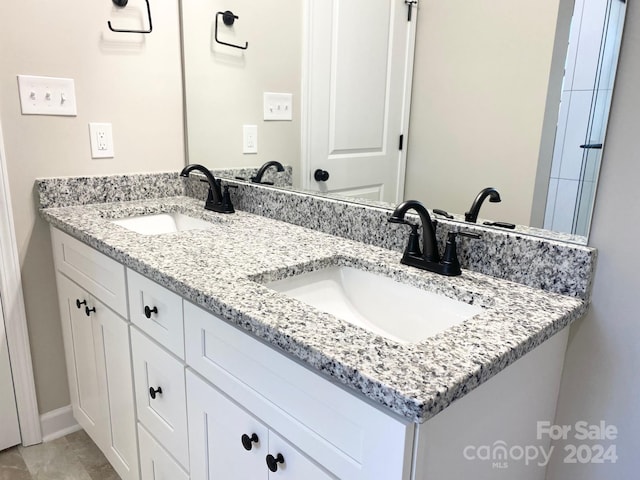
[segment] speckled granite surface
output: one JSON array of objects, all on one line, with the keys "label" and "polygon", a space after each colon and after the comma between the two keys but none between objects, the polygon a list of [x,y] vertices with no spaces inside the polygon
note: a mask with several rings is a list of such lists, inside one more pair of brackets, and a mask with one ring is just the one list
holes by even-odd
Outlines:
[{"label": "speckled granite surface", "polygon": [[[473,224],[455,222],[434,215],[438,222],[437,235],[441,253],[444,249],[447,233],[453,229],[481,234],[481,240],[470,240],[460,237],[458,241],[458,252],[461,266],[467,269],[552,292],[585,299],[589,299],[598,252],[590,247],[548,238]],[[230,181],[239,187],[232,192],[235,208],[270,218],[392,250],[402,252],[407,245],[408,226],[389,224],[387,220],[391,213],[389,209],[365,204],[341,201],[330,197],[304,194],[293,190],[279,189]],[[189,180],[186,194],[195,198],[205,198],[207,185]],[[406,217],[419,224],[419,218],[410,214]]]},{"label": "speckled granite surface", "polygon": [[[437,237],[442,251],[448,230],[457,229],[481,234],[481,240],[471,241],[461,238],[458,243],[459,260],[463,268],[552,292],[589,300],[598,252],[590,247],[563,242],[550,232],[551,238],[471,224],[456,222],[438,217]],[[310,228],[326,233],[400,252],[404,250],[408,234],[406,226],[388,224],[389,209],[374,205],[337,200],[331,196],[307,195],[296,191],[231,180],[240,170],[213,170],[215,175],[227,177],[224,182],[238,186],[230,192],[236,209]],[[91,177],[38,179],[35,186],[40,192],[40,206],[43,208],[179,195],[185,194],[195,198],[206,198],[207,184],[199,181],[198,174],[193,174],[187,179],[180,179],[176,172],[164,173]],[[279,176],[282,182],[290,181],[290,167]]]},{"label": "speckled granite surface", "polygon": [[[185,180],[179,176],[178,172],[160,172],[158,173],[149,173],[118,175],[73,177],[58,177],[37,179],[35,187],[39,197],[39,208],[46,208],[120,201],[125,201],[183,195],[185,194]],[[292,185],[292,166],[285,166],[285,172],[278,172],[273,168],[268,169],[265,173],[263,180],[273,182],[275,186],[284,187]],[[216,178],[227,179],[233,179],[237,177],[249,178],[256,173],[257,169],[253,168],[211,170]],[[197,181],[198,174],[192,176],[188,185],[197,185],[191,190],[203,193],[203,199],[206,194],[207,185]]]},{"label": "speckled granite surface", "polygon": [[[582,315],[587,303],[575,298],[551,293],[470,271],[458,277],[443,277],[399,264],[401,253],[240,211],[231,216],[203,211],[201,201],[186,197],[44,209],[41,214],[53,225],[296,358],[309,366],[412,421],[423,422],[491,377]],[[404,282],[484,307],[484,312],[419,344],[399,344],[345,322],[262,286],[265,281],[333,264],[349,265],[378,272]],[[164,211],[177,211],[216,222],[216,228],[208,231],[192,231],[154,236],[143,236],[112,224],[109,219],[138,214]]]}]

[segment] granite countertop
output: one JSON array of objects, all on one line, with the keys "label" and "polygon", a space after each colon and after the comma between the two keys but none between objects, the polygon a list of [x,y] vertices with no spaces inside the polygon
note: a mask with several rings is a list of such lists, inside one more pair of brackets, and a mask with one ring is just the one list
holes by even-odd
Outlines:
[{"label": "granite countertop", "polygon": [[[424,422],[571,323],[585,312],[587,304],[579,299],[551,293],[466,270],[459,277],[445,277],[399,264],[401,253],[368,245],[240,211],[231,216],[204,211],[202,202],[188,197],[168,198],[43,209],[42,214],[51,224],[175,292],[296,358],[308,366],[411,421]],[[482,313],[418,344],[398,343],[352,325],[267,288],[262,283],[331,265],[348,265],[390,276],[400,281],[483,307]],[[109,219],[155,212],[179,212],[212,221],[215,225],[211,230],[182,232],[153,236],[143,236],[112,223]]]}]

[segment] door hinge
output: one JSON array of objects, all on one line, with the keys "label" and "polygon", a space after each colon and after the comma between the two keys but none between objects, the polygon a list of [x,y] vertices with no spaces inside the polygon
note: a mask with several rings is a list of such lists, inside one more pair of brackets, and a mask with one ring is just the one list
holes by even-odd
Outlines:
[{"label": "door hinge", "polygon": [[408,16],[407,20],[410,22],[412,19],[412,12],[414,5],[416,8],[418,4],[418,0],[405,0],[405,3],[408,7]]},{"label": "door hinge", "polygon": [[403,142],[404,136],[402,133],[399,138],[399,150],[403,150]]}]

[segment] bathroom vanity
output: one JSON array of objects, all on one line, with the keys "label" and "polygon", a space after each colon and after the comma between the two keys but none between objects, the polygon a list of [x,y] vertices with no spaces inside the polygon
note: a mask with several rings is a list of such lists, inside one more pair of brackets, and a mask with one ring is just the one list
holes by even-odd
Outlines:
[{"label": "bathroom vanity", "polygon": [[[50,224],[73,412],[79,424],[89,433],[123,479],[287,478],[369,480],[380,479],[501,478],[494,466],[463,456],[464,447],[503,441],[513,445],[535,439],[536,421],[553,419],[569,324],[586,312],[590,281],[538,279],[534,282],[575,289],[565,295],[466,269],[460,277],[445,277],[399,264],[400,252],[250,213],[238,207],[232,216],[204,211],[201,200],[185,196],[181,180],[170,176],[174,190],[158,190],[156,197],[101,203],[90,196],[82,201],[43,201],[43,197],[56,198],[56,183],[40,182],[42,214]],[[476,308],[469,316],[417,340],[389,337],[385,332],[412,315],[410,306],[378,331],[346,321],[273,288],[273,283],[329,268],[349,268]],[[544,469],[512,463],[504,478],[544,478]],[[579,258],[591,261],[586,271],[592,272],[596,251],[576,246]],[[550,254],[569,251],[575,247],[548,240],[546,247]],[[172,225],[148,227],[146,220],[159,213]],[[263,199],[254,206],[270,213],[280,209]],[[265,186],[242,186],[271,196]],[[143,220],[132,226],[125,221],[133,217]],[[411,306],[413,292],[403,298]],[[429,311],[419,312],[427,323]],[[190,220],[175,221],[178,213]],[[387,215],[376,208],[372,215]],[[383,236],[386,223],[376,235]]]}]

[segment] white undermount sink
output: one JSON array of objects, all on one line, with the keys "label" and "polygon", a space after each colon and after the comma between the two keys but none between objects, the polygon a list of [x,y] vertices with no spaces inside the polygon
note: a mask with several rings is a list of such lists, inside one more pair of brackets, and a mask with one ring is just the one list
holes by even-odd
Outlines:
[{"label": "white undermount sink", "polygon": [[214,228],[215,224],[204,220],[191,217],[181,213],[173,212],[175,213],[163,213],[135,216],[111,220],[111,222],[130,230],[145,235],[155,235],[192,230],[204,230]]},{"label": "white undermount sink", "polygon": [[418,343],[468,319],[482,311],[481,307],[475,306],[409,285],[401,283],[384,276],[350,267],[340,266],[333,266],[324,269],[306,273],[267,283],[265,286],[348,322],[400,343]]}]

